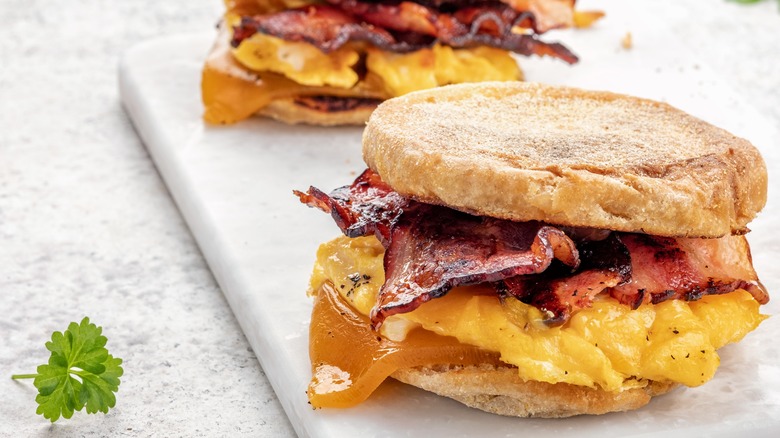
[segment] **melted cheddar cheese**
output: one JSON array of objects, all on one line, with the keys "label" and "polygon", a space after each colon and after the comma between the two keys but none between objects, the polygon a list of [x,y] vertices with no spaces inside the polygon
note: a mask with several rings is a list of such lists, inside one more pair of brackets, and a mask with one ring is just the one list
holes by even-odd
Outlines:
[{"label": "melted cheddar cheese", "polygon": [[[719,364],[718,348],[741,339],[767,318],[758,312],[759,304],[743,289],[724,295],[708,296],[694,302],[671,300],[656,305],[646,304],[634,311],[608,297],[599,297],[591,307],[578,312],[563,326],[550,328],[542,323],[539,311],[516,300],[501,302],[495,294],[480,293],[479,286],[455,288],[443,297],[429,301],[410,313],[392,316],[383,325],[382,334],[395,342],[421,330],[456,338],[460,343],[499,353],[502,361],[516,366],[522,379],[554,383],[562,382],[614,391],[644,386],[648,380],[678,382],[688,386],[698,386],[712,378]],[[368,315],[384,282],[383,247],[374,237],[349,238],[340,237],[319,247],[310,286],[312,294],[328,283],[360,314]]]}]

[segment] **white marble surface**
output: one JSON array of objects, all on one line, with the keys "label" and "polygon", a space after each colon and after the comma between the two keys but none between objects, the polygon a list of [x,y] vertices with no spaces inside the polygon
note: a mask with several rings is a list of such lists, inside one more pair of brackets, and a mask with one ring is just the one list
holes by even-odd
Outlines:
[{"label": "white marble surface", "polygon": [[[147,0],[110,3],[93,0],[72,0],[58,7],[43,1],[0,0],[0,339],[0,374],[31,371],[48,357],[42,345],[51,333],[85,314],[104,327],[111,351],[125,359],[125,374],[115,410],[107,416],[75,415],[72,420],[52,426],[35,413],[34,390],[29,383],[19,384],[0,377],[0,436],[62,435],[67,436],[178,436],[289,435],[293,433],[248,345],[179,214],[121,108],[116,92],[116,65],[120,51],[138,41],[163,34],[202,30],[211,26],[222,7],[219,1]],[[670,29],[695,56],[690,61],[691,75],[702,64],[725,76],[739,92],[780,129],[780,18],[775,1],[746,7],[715,0],[688,0],[682,7],[696,22]],[[634,54],[653,42],[635,40]]]}]

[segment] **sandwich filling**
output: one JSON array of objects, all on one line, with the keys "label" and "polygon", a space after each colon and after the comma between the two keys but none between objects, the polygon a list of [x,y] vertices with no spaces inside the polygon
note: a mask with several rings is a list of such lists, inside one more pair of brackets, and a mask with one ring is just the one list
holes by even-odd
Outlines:
[{"label": "sandwich filling", "polygon": [[552,56],[569,63],[576,62],[577,57],[560,44],[542,42],[537,36],[550,29],[575,25],[572,0],[523,1],[405,1],[386,4],[353,0],[329,0],[324,3],[312,0],[244,1],[228,1],[222,34],[204,68],[202,85],[206,120],[213,123],[233,123],[262,109],[275,99],[296,98],[303,96],[372,99],[383,100],[413,91],[449,84],[469,82],[522,80],[522,72],[510,54]]},{"label": "sandwich filling", "polygon": [[[769,299],[752,266],[748,245],[743,236],[727,236],[717,239],[683,239],[585,229],[565,229],[538,222],[522,223],[469,215],[448,208],[420,203],[398,194],[369,169],[351,185],[326,194],[314,188],[298,195],[304,203],[330,213],[346,236],[321,246],[309,291],[318,296],[312,323],[312,360],[314,377],[308,394],[314,406],[341,406],[363,400],[382,380],[400,368],[436,364],[465,364],[496,361],[514,365],[522,379],[553,383],[564,383],[617,391],[646,386],[649,380],[676,382],[695,387],[712,378],[720,361],[715,350],[740,339],[764,320],[757,308]],[[373,350],[322,349],[323,338],[376,340]],[[335,306],[353,309],[333,314],[362,323],[316,324],[317,314]],[[445,343],[439,348],[418,340],[419,336]],[[355,361],[354,356],[373,352],[381,357]]]}]

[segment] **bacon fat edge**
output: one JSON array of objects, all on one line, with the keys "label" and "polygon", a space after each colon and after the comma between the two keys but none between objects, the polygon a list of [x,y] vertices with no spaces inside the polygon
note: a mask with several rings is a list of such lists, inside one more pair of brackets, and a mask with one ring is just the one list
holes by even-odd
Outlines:
[{"label": "bacon fat edge", "polygon": [[706,295],[727,293],[741,288],[750,292],[759,303],[764,304],[770,299],[753,269],[748,246],[744,236],[729,236],[718,239],[678,239],[628,233],[611,232],[602,240],[578,240],[557,227],[539,222],[518,222],[474,216],[445,207],[421,203],[400,195],[369,169],[362,173],[352,185],[339,188],[327,194],[311,186],[307,193],[295,191],[302,203],[330,213],[343,233],[350,237],[375,235],[386,249],[384,263],[386,279],[371,314],[372,325],[377,329],[388,316],[412,311],[423,303],[446,294],[453,287],[478,284],[489,284],[505,299],[513,297],[541,309],[548,325],[564,324],[575,311],[589,306],[596,295],[605,292],[624,304],[636,309],[643,303],[657,303],[670,299],[696,300]]}]

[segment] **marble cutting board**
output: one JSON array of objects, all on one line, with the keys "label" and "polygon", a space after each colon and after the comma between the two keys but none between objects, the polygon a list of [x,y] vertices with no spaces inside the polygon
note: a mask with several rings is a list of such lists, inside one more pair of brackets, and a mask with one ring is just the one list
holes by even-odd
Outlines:
[{"label": "marble cutting board", "polygon": [[[635,412],[559,420],[521,420],[490,415],[394,382],[385,383],[366,403],[349,410],[311,410],[304,393],[310,377],[307,332],[311,302],[304,294],[317,245],[339,233],[328,216],[300,205],[290,191],[314,185],[327,190],[350,182],[364,167],[360,155],[360,128],[289,127],[269,120],[253,119],[234,126],[214,127],[202,124],[199,94],[200,68],[214,34],[180,35],[142,43],[124,54],[120,68],[120,87],[123,103],[189,226],[299,436],[326,437],[359,436],[524,436],[549,437],[641,436],[659,434],[666,436],[731,436],[740,432],[757,436],[780,436],[780,351],[775,336],[780,330],[780,320],[774,316],[741,343],[722,349],[722,365],[714,380],[699,388],[678,390]],[[653,32],[650,14],[663,14],[672,19],[685,19],[672,2],[643,2],[643,8],[623,6],[620,1],[603,1],[599,6],[609,11],[609,18],[592,31],[559,34],[584,60],[574,69],[549,60],[523,60],[528,80],[624,92],[666,101],[749,139],[763,151],[771,175],[780,175],[777,132],[705,65],[693,66],[685,54],[649,47],[624,51],[618,45],[628,27],[636,37]],[[780,236],[770,228],[780,218],[780,185],[771,177],[769,206],[751,226],[750,238],[757,270],[770,291],[780,291]],[[763,312],[774,315],[780,311],[777,297]]]}]

